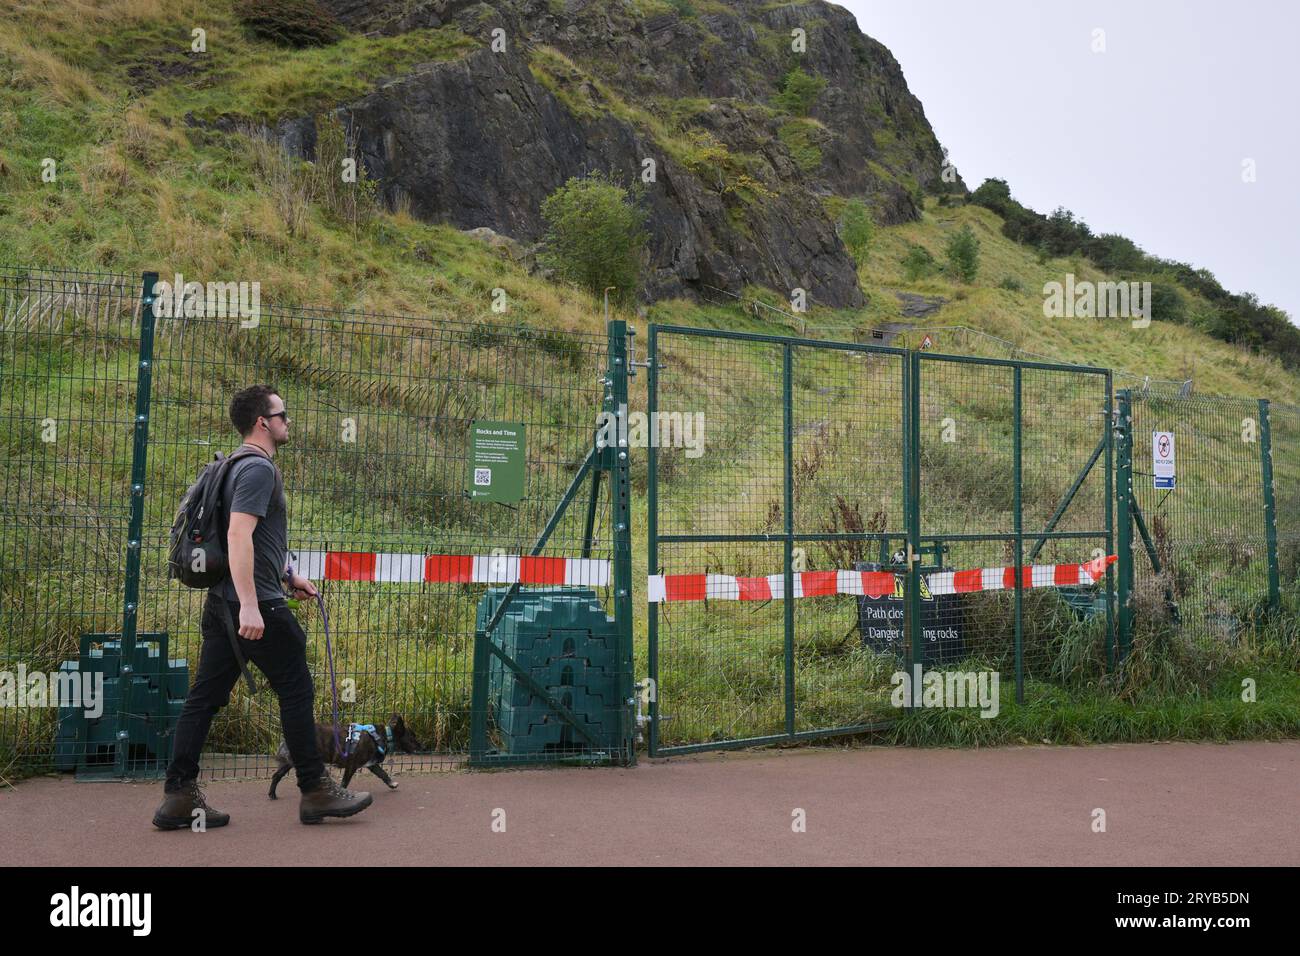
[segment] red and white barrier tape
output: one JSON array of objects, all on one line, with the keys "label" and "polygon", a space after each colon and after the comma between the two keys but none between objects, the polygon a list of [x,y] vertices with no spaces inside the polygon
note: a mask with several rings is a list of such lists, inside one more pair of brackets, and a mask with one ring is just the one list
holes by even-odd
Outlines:
[{"label": "red and white barrier tape", "polygon": [[[716,600],[781,600],[784,596],[784,574],[761,577],[743,577],[709,574],[649,575],[647,593],[649,602]],[[796,572],[793,576],[794,598],[830,595],[853,595],[877,598],[895,593],[896,577],[894,572],[839,571]],[[1015,588],[1015,569],[1010,567],[932,573],[924,577],[930,594],[940,595],[1011,589]],[[1112,554],[1083,564],[1037,565],[1022,567],[1023,587],[1028,588],[1093,584],[1104,576],[1106,567],[1118,559]]]},{"label": "red and white barrier tape", "polygon": [[610,576],[610,562],[606,560],[510,555],[438,555],[321,551],[297,551],[295,568],[311,580],[407,583],[461,583],[607,586]]}]

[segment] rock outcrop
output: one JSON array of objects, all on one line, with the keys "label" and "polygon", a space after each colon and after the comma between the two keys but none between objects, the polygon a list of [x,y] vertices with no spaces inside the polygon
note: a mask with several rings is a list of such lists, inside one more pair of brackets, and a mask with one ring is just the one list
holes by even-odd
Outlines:
[{"label": "rock outcrop", "polygon": [[[404,195],[414,215],[466,229],[484,227],[528,245],[545,233],[540,204],[567,179],[600,169],[629,184],[654,171],[644,193],[651,243],[645,298],[690,294],[705,285],[735,291],[752,282],[786,292],[803,287],[816,303],[839,307],[863,304],[854,263],[836,232],[833,197],[862,197],[882,224],[915,219],[921,194],[965,187],[942,182],[943,153],[889,50],[860,33],[849,11],[821,1],[776,6],[751,0],[724,4],[711,0],[509,0],[491,5],[463,0],[321,0],[352,31],[397,34],[420,28],[455,27],[483,44],[457,60],[421,65],[338,110],[357,134],[366,166],[390,201]],[[806,107],[782,108],[778,97],[789,71],[797,67],[823,85]],[[310,153],[313,131],[294,125],[284,138]],[[791,50],[800,29],[807,38],[804,52]]]}]

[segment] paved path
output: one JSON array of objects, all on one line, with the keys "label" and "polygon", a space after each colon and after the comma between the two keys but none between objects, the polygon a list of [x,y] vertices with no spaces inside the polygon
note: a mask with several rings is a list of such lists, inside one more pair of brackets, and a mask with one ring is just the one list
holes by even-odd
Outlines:
[{"label": "paved path", "polygon": [[[210,803],[232,814],[232,825],[203,834],[157,831],[148,823],[162,793],[160,784],[77,783],[68,778],[34,778],[0,794],[0,865],[353,864],[871,864],[1300,865],[1300,741],[1016,748],[971,751],[880,748],[761,751],[646,761],[634,769],[561,769],[402,775],[398,791],[376,790],[374,806],[353,819],[306,828],[297,822],[297,791],[287,779],[276,802],[266,799],[267,781],[213,782],[208,789]],[[1106,810],[1106,833],[1091,832],[1093,808]],[[795,807],[806,812],[806,833],[791,832]],[[492,832],[495,810],[504,810],[506,832]]]}]

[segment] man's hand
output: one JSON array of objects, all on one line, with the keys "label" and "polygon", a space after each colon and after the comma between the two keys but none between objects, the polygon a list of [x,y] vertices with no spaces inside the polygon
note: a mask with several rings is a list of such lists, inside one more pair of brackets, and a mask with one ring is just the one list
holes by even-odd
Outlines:
[{"label": "man's hand", "polygon": [[293,589],[293,596],[300,599],[316,597],[318,593],[317,589],[309,579],[299,573],[294,573],[289,580],[290,587]]},{"label": "man's hand", "polygon": [[264,622],[257,604],[249,602],[241,604],[239,615],[239,636],[249,640],[260,640],[264,632]]}]

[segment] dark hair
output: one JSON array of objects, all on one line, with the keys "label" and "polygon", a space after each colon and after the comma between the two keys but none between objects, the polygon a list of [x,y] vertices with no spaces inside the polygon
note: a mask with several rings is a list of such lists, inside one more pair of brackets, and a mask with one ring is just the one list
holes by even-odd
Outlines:
[{"label": "dark hair", "polygon": [[270,414],[270,396],[279,393],[273,387],[262,384],[245,387],[234,394],[230,403],[229,414],[232,423],[238,431],[241,437],[247,437],[252,431],[258,418]]}]

